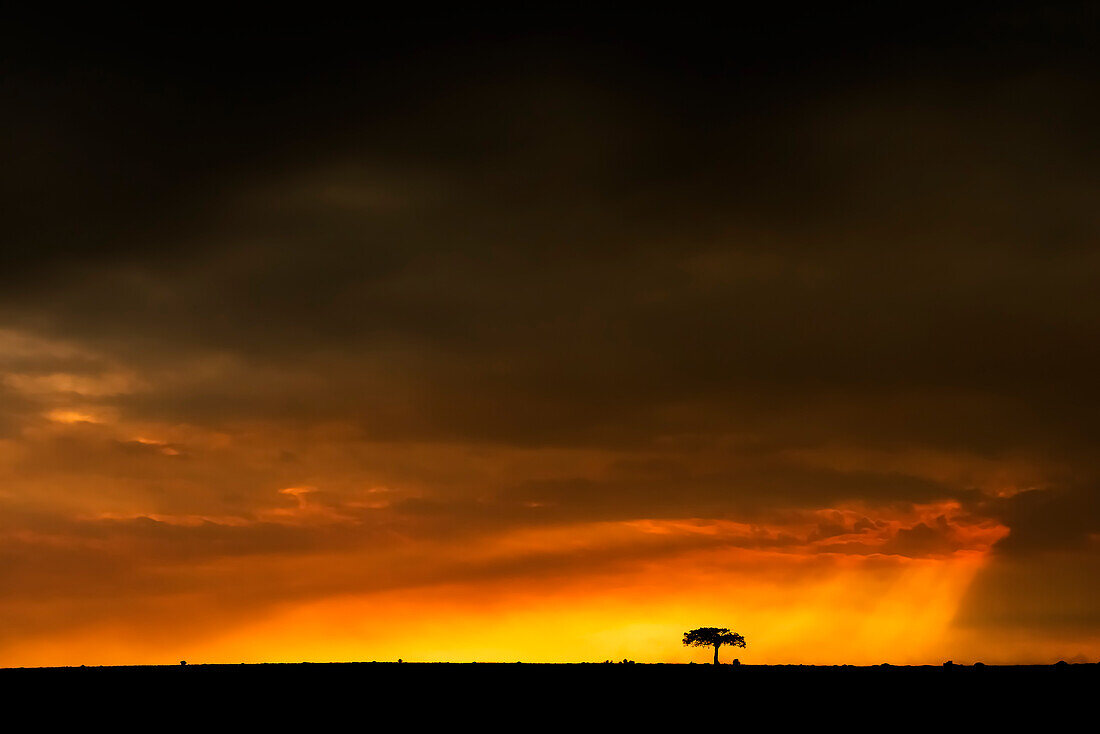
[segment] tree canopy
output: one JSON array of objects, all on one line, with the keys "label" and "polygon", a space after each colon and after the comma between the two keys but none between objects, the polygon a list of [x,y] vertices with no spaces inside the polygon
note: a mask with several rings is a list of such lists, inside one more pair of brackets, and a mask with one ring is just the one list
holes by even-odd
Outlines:
[{"label": "tree canopy", "polygon": [[683,645],[690,646],[708,647],[714,645],[728,645],[740,647],[745,647],[746,643],[742,635],[732,632],[728,628],[708,627],[701,627],[684,633]]}]

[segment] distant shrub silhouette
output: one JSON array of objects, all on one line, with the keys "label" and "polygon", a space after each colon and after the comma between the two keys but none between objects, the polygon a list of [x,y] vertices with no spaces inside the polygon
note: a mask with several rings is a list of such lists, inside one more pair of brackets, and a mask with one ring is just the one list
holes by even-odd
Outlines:
[{"label": "distant shrub silhouette", "polygon": [[732,632],[727,628],[707,627],[701,627],[684,633],[683,643],[685,646],[714,647],[713,665],[719,665],[719,649],[722,644],[745,648],[746,644],[744,637],[739,634]]}]

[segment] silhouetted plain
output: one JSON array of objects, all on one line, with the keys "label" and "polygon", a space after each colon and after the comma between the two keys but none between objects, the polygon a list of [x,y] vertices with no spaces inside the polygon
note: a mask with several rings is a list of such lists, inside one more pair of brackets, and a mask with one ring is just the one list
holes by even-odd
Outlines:
[{"label": "silhouetted plain", "polygon": [[57,725],[58,717],[73,716],[81,729],[108,715],[155,731],[183,726],[197,730],[288,731],[350,726],[367,731],[418,730],[429,722],[453,730],[463,723],[483,729],[538,724],[533,730],[682,730],[697,712],[718,709],[731,716],[727,726],[756,726],[777,732],[821,728],[826,718],[879,729],[909,728],[919,718],[930,728],[981,726],[983,731],[1026,726],[1029,712],[1040,712],[1046,730],[1076,718],[1074,711],[1087,705],[1100,682],[1100,664],[1030,666],[962,665],[896,666],[784,666],[617,663],[548,664],[522,663],[374,663],[205,665],[190,659],[187,665],[29,669],[0,669],[0,686],[11,721],[17,708],[37,710],[41,724]]}]

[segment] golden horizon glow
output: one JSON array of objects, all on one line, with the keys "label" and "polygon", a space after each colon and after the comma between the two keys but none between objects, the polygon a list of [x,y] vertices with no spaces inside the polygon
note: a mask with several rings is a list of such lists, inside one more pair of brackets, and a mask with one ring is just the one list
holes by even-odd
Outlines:
[{"label": "golden horizon glow", "polygon": [[667,663],[708,662],[709,652],[683,648],[678,641],[685,629],[702,624],[730,624],[748,638],[748,648],[722,651],[723,662],[736,657],[746,664],[937,664],[947,659],[993,663],[1048,661],[1050,657],[1074,658],[1091,649],[1079,642],[1016,644],[993,656],[976,640],[950,630],[961,597],[985,560],[982,552],[963,552],[950,559],[809,557],[780,553],[739,550],[692,552],[675,559],[647,562],[619,571],[584,577],[550,577],[541,582],[501,580],[475,586],[449,583],[366,594],[347,594],[275,607],[260,620],[235,624],[227,630],[206,630],[201,640],[161,635],[149,641],[107,626],[7,649],[4,662],[10,666],[169,664],[180,658],[193,663],[380,661],[402,659],[409,662],[598,662],[609,659]]}]

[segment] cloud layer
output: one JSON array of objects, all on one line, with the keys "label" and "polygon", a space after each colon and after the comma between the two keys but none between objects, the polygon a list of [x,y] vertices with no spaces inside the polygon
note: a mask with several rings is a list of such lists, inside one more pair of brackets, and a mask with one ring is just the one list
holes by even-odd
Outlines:
[{"label": "cloud layer", "polygon": [[[146,25],[107,50],[68,29],[27,28],[8,47],[2,80],[5,225],[0,284],[0,656],[3,664],[177,659],[180,646],[212,656],[381,655],[398,644],[351,631],[338,642],[299,625],[347,623],[375,601],[413,620],[439,604],[470,624],[530,608],[571,620],[577,655],[640,656],[624,647],[707,613],[749,619],[768,662],[791,660],[815,617],[852,641],[820,652],[830,662],[904,658],[1042,659],[1100,652],[1100,603],[1092,592],[1100,535],[1094,417],[1100,367],[1094,86],[1098,69],[1087,58],[1089,17],[1004,14],[924,23],[883,41],[871,17],[838,24],[835,45],[813,19],[748,18],[744,26],[595,21],[583,29],[559,17],[515,18],[468,33],[442,20],[418,29],[399,17],[365,34],[273,28],[225,35]],[[472,633],[470,647],[424,646],[419,655],[551,653]],[[638,602],[616,638],[606,589]],[[927,621],[926,634],[905,644],[895,631]],[[938,591],[919,609],[920,584]]]}]

